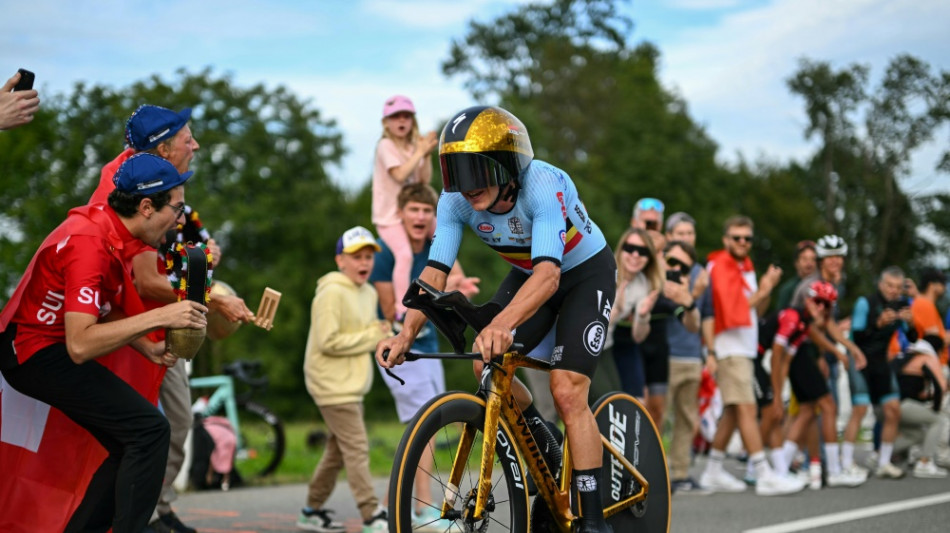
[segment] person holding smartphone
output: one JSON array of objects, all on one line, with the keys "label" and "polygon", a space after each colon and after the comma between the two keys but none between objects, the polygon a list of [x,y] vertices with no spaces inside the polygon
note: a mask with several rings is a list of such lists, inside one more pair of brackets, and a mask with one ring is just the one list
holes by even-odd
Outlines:
[{"label": "person holding smartphone", "polygon": [[21,69],[6,81],[0,93],[0,130],[8,130],[29,123],[39,108],[40,102],[37,91],[32,89],[32,73]]}]

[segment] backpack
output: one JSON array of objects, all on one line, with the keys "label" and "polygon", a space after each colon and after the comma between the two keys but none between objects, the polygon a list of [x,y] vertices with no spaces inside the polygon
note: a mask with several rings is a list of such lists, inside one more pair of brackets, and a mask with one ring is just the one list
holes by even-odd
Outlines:
[{"label": "backpack", "polygon": [[192,461],[189,471],[189,480],[192,487],[198,490],[218,489],[227,490],[232,487],[242,485],[243,481],[234,466],[237,444],[237,437],[228,419],[223,417],[196,415],[193,427],[192,440]]}]

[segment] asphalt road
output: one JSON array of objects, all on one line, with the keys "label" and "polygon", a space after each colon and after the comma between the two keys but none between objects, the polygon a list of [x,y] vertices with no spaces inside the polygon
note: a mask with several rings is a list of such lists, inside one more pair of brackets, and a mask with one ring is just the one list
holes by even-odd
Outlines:
[{"label": "asphalt road", "polygon": [[[788,533],[800,531],[847,533],[914,533],[945,532],[950,530],[950,479],[918,479],[908,476],[900,480],[870,480],[864,485],[855,489],[829,488],[782,497],[758,497],[751,489],[742,494],[674,495],[671,532],[679,533],[737,532],[750,533]],[[297,531],[295,521],[306,496],[306,484],[235,489],[227,492],[184,493],[174,507],[181,519],[203,533],[252,533]],[[359,532],[362,525],[345,480],[341,479],[326,507],[337,510],[337,518],[346,524],[348,532]],[[744,471],[744,466],[729,459],[726,466],[738,476]],[[386,492],[387,480],[377,479],[377,494],[381,496]],[[701,472],[702,463],[693,469],[697,476]]]}]

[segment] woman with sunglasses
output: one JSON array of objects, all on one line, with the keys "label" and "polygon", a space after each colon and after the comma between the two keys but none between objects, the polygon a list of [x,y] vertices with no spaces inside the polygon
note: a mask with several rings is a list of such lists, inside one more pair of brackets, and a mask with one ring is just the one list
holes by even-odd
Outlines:
[{"label": "woman with sunglasses", "polygon": [[646,384],[643,361],[637,345],[649,335],[651,312],[663,286],[663,275],[654,246],[646,230],[629,228],[622,235],[615,250],[617,266],[617,290],[608,326],[607,347],[611,347],[622,390],[640,399],[644,399]]}]

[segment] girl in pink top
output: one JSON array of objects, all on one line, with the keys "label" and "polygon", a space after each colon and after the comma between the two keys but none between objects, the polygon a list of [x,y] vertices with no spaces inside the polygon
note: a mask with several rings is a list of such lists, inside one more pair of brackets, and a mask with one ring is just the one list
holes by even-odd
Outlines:
[{"label": "girl in pink top", "polygon": [[379,235],[393,253],[395,260],[393,283],[396,296],[396,319],[400,321],[406,310],[402,303],[402,297],[408,289],[413,258],[409,240],[398,213],[397,196],[404,185],[420,182],[429,183],[433,172],[428,158],[438,141],[434,130],[421,136],[415,116],[415,109],[409,97],[397,95],[386,100],[383,110],[383,134],[376,148],[372,186],[372,221]]}]

